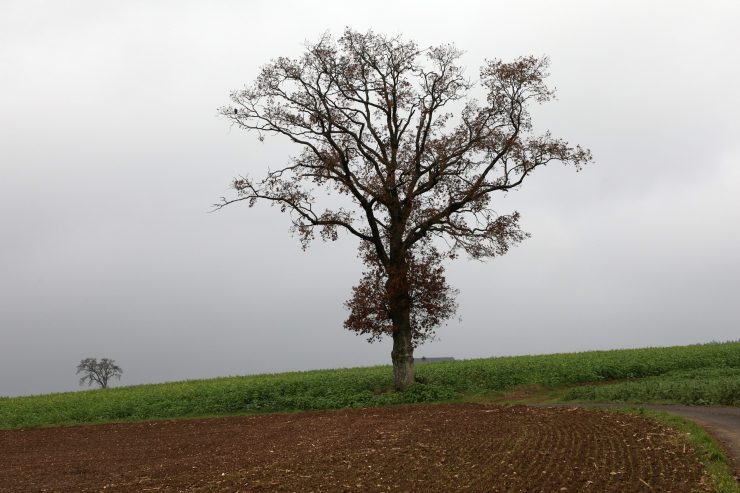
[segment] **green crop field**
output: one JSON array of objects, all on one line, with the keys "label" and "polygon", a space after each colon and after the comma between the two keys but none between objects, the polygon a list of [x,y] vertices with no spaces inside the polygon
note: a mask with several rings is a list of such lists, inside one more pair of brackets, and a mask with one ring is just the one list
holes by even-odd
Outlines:
[{"label": "green crop field", "polygon": [[606,385],[581,386],[568,390],[564,396],[564,400],[641,403],[650,402],[677,402],[690,405],[717,405],[740,406],[740,368],[703,368],[671,371],[665,374],[637,380]]},{"label": "green crop field", "polygon": [[[715,395],[722,398],[717,402],[738,404],[738,373],[740,369],[740,341],[700,345],[481,359],[443,362],[416,366],[418,383],[403,392],[391,392],[391,367],[386,366],[301,372],[212,379],[0,399],[0,428],[12,428],[112,421],[226,415],[260,412],[283,412],[410,403],[450,401],[466,397],[510,390],[522,385],[553,387],[603,381],[647,378],[644,385],[659,388],[667,382],[676,383],[667,393],[633,394],[634,398],[624,399],[620,393],[604,399],[635,400],[649,395],[650,399],[665,400],[681,383],[689,390],[690,375],[696,375],[695,381],[717,382],[715,392],[709,392],[691,403],[715,403]],[[602,399],[600,391],[589,385],[569,399]],[[628,386],[639,382],[624,382],[616,385]]]}]

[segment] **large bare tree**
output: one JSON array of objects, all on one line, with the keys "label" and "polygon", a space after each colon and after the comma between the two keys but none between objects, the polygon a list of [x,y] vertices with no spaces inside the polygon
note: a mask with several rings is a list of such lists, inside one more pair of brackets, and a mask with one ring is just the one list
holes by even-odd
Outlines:
[{"label": "large bare tree", "polygon": [[[498,256],[528,236],[518,227],[519,213],[501,214],[491,209],[493,196],[516,188],[537,168],[556,161],[578,168],[592,159],[589,151],[547,134],[533,135],[529,105],[549,101],[555,93],[546,85],[548,58],[524,57],[510,61],[486,60],[476,82],[467,78],[458,62],[463,53],[450,44],[420,49],[415,42],[370,32],[362,33],[347,29],[337,41],[327,34],[308,46],[299,59],[278,58],[263,67],[254,83],[231,94],[232,103],[219,111],[239,128],[257,132],[261,141],[266,135],[282,135],[302,150],[284,166],[257,180],[245,175],[233,180],[236,198],[223,198],[217,208],[239,201],[269,201],[290,214],[294,231],[305,247],[318,231],[324,240],[336,240],[342,230],[360,239],[360,257],[368,268],[347,304],[351,312],[344,326],[375,340],[386,334],[393,336],[394,388],[404,389],[414,381],[413,352],[415,345],[433,335],[433,329],[455,313],[455,293],[445,281],[442,261],[462,250],[475,259]],[[332,192],[343,200],[342,205],[319,205]],[[470,96],[476,92],[486,99],[480,102]]]}]

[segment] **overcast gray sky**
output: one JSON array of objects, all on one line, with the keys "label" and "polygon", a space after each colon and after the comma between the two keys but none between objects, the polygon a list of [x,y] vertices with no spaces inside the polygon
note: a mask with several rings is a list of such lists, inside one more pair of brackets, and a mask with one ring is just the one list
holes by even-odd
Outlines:
[{"label": "overcast gray sky", "polygon": [[1,1],[0,6],[0,396],[76,390],[75,365],[84,357],[112,357],[125,369],[121,385],[241,374],[390,363],[390,342],[372,345],[342,329],[345,301],[362,270],[351,237],[329,244],[315,243],[305,254],[288,232],[289,220],[276,209],[236,207],[208,213],[235,175],[279,166],[295,151],[279,138],[262,143],[216,116],[216,108],[228,102],[229,91],[253,80],[260,66],[276,56],[299,56],[304,44],[327,30],[338,35],[345,27],[406,36],[424,46],[452,42],[464,50],[468,73],[474,76],[485,59],[547,54],[552,60],[550,83],[558,88],[558,100],[535,110],[535,128],[591,148],[596,162],[579,173],[555,166],[538,171],[522,189],[495,203],[497,211],[519,210],[531,238],[505,256],[486,263],[462,259],[448,266],[448,279],[459,291],[460,317],[438,331],[439,339],[416,350],[418,355],[464,358],[696,343],[740,339],[740,95],[740,29],[740,2],[639,1],[379,2]]}]

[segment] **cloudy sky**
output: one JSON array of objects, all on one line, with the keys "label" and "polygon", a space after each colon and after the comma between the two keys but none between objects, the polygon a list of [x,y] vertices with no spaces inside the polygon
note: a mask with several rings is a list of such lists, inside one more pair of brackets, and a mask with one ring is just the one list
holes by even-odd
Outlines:
[{"label": "cloudy sky", "polygon": [[77,390],[76,364],[84,357],[112,357],[124,368],[123,384],[294,370],[389,363],[390,342],[372,345],[342,329],[344,302],[361,271],[352,237],[328,244],[316,243],[305,253],[289,234],[289,218],[268,207],[232,207],[210,214],[211,204],[227,193],[231,177],[279,166],[296,150],[280,138],[259,142],[218,117],[216,108],[228,102],[228,93],[254,79],[260,66],[276,56],[299,56],[305,41],[346,27],[403,35],[425,46],[450,42],[465,50],[464,63],[472,77],[485,59],[547,54],[552,60],[550,83],[558,88],[558,99],[535,110],[535,128],[591,148],[596,162],[579,173],[555,166],[540,170],[518,191],[497,200],[497,211],[519,210],[531,238],[505,256],[486,263],[462,259],[448,266],[448,279],[459,291],[460,317],[438,331],[439,339],[418,349],[417,355],[463,358],[697,343],[740,339],[740,59],[740,4],[734,1],[615,1],[357,2],[0,1],[0,396]]}]

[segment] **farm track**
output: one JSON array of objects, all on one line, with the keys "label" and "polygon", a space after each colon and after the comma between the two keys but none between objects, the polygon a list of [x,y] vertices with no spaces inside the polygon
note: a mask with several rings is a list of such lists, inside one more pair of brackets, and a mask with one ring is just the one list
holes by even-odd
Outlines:
[{"label": "farm track", "polygon": [[677,492],[704,491],[706,479],[701,465],[680,434],[646,418],[575,408],[544,408],[471,404],[422,405],[190,420],[164,421],[0,431],[0,492],[50,491],[69,492],[110,491],[206,492],[211,491],[271,492],[346,491],[466,491],[547,492],[572,491],[609,492]]}]

